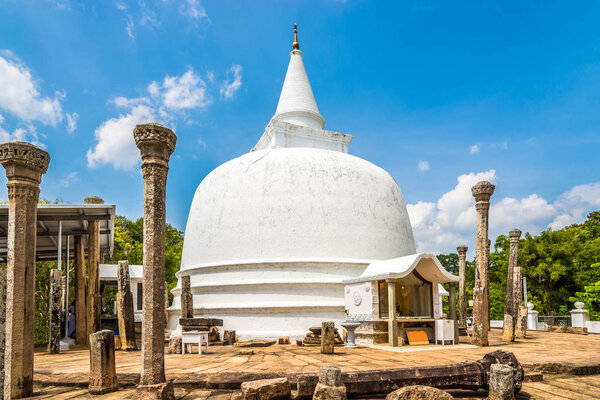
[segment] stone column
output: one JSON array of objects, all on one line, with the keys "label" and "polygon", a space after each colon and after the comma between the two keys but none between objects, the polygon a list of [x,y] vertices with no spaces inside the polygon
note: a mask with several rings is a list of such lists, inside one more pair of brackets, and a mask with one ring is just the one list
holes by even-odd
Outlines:
[{"label": "stone column", "polygon": [[515,323],[516,317],[515,302],[513,298],[514,292],[514,270],[517,265],[518,251],[519,238],[521,234],[521,231],[517,229],[513,229],[509,232],[510,244],[509,259],[507,271],[507,283],[505,301],[503,333],[503,340],[507,342],[513,342],[514,340]]},{"label": "stone column", "polygon": [[60,270],[52,268],[50,276],[49,314],[49,352],[52,354],[56,354],[60,353],[61,326],[62,296],[62,274]]},{"label": "stone column", "polygon": [[515,327],[515,338],[519,338],[522,339],[526,338],[527,327],[528,323],[528,307],[524,306],[520,306],[516,320]]},{"label": "stone column", "polygon": [[33,392],[34,335],[35,301],[35,277],[37,214],[37,203],[39,199],[39,186],[42,175],[46,172],[50,159],[48,153],[30,144],[21,142],[13,142],[0,145],[0,162],[6,170],[9,203],[7,245],[7,294],[6,307],[5,368],[4,399],[12,399],[30,397]]},{"label": "stone column", "polygon": [[89,390],[91,394],[102,394],[112,392],[118,390],[118,381],[116,373],[114,337],[114,332],[110,330],[103,330],[90,335],[90,367]]},{"label": "stone column", "polygon": [[142,356],[142,367],[140,383],[133,397],[139,399],[152,395],[162,399],[174,399],[173,384],[166,382],[164,361],[165,297],[165,216],[166,184],[169,158],[175,148],[177,137],[170,129],[155,123],[136,125],[133,133],[136,144],[141,153],[144,184],[144,196],[143,289]]},{"label": "stone column", "polygon": [[75,305],[76,327],[76,344],[82,345],[87,343],[86,303],[86,275],[85,254],[83,237],[79,235],[75,236],[74,245],[74,257],[75,279]]},{"label": "stone column", "polygon": [[[514,317],[517,318],[518,316],[519,309],[523,303],[522,298],[523,298],[522,287],[522,271],[521,267],[514,267],[513,272],[513,302],[512,309],[514,313]],[[516,327],[516,321],[515,323],[515,329]]]},{"label": "stone column", "polygon": [[[89,335],[100,330],[102,299],[100,292],[99,272],[100,256],[100,221],[89,221],[88,226],[88,282],[87,305],[87,340],[89,343]],[[89,196],[84,199],[84,204],[102,204],[105,202],[97,196]]]},{"label": "stone column", "polygon": [[335,336],[335,326],[334,322],[323,322],[321,330],[321,354],[334,354]]},{"label": "stone column", "polygon": [[345,400],[347,397],[347,393],[346,388],[342,380],[341,369],[335,366],[326,366],[319,369],[319,379],[312,398],[314,400]]},{"label": "stone column", "polygon": [[488,400],[515,400],[515,383],[514,370],[511,366],[504,364],[493,364],[490,366],[489,379],[489,395]]},{"label": "stone column", "polygon": [[193,318],[193,296],[191,290],[191,284],[189,275],[185,275],[181,277],[181,297],[180,295],[181,303],[181,318]]},{"label": "stone column", "polygon": [[0,398],[4,398],[3,394],[4,390],[4,364],[5,342],[5,330],[6,308],[6,268],[0,268]]},{"label": "stone column", "polygon": [[121,344],[121,349],[126,351],[137,350],[135,334],[134,308],[132,291],[131,293],[129,266],[127,261],[118,261],[118,277],[117,308],[119,333]]},{"label": "stone column", "polygon": [[458,344],[459,342],[458,322],[457,318],[456,305],[456,283],[452,281],[449,285],[449,318],[453,321],[454,331],[454,344]]},{"label": "stone column", "polygon": [[459,279],[460,277],[459,286],[459,326],[462,328],[466,328],[467,307],[466,288],[465,280],[466,278],[466,253],[469,248],[465,245],[459,245],[457,249],[459,260]]},{"label": "stone column", "polygon": [[392,280],[387,280],[388,294],[388,342],[391,347],[397,347],[399,343],[398,336],[398,324],[396,318],[396,282]]},{"label": "stone column", "polygon": [[476,273],[474,289],[473,318],[473,325],[472,344],[480,346],[488,346],[489,316],[489,289],[487,285],[489,273],[488,244],[488,218],[490,203],[490,197],[494,192],[495,186],[485,180],[472,187],[472,193],[476,201],[477,220],[476,231]]}]

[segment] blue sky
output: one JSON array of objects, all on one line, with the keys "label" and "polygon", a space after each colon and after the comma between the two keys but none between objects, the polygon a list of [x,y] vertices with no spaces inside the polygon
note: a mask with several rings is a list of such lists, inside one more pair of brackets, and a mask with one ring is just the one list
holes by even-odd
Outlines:
[{"label": "blue sky", "polygon": [[535,233],[549,226],[556,228],[582,220],[589,211],[600,208],[600,23],[599,2],[472,2],[260,1],[142,0],[136,1],[0,0],[0,140],[29,140],[46,148],[53,160],[42,182],[42,197],[76,203],[93,193],[116,205],[118,213],[134,218],[141,216],[142,192],[138,153],[132,147],[131,126],[151,118],[172,127],[179,136],[169,175],[166,220],[183,230],[195,188],[207,173],[222,163],[251,150],[274,113],[288,63],[293,23],[298,22],[300,44],[317,103],[329,129],[355,135],[349,151],[388,170],[400,185],[408,204],[419,250],[450,251],[460,242],[472,243],[474,216],[470,186],[479,179],[489,179],[496,183],[490,222],[493,236],[515,227]]}]

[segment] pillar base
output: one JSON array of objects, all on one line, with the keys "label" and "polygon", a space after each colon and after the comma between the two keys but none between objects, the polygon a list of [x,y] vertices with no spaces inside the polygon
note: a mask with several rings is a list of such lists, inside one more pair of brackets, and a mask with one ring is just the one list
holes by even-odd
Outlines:
[{"label": "pillar base", "polygon": [[166,382],[164,383],[156,384],[138,385],[131,400],[175,400],[173,386],[171,382]]}]

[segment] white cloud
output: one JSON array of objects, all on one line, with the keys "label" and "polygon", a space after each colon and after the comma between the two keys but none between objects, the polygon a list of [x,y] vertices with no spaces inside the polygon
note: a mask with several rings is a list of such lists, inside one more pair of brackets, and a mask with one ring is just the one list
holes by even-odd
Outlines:
[{"label": "white cloud", "polygon": [[[483,172],[465,174],[458,177],[456,186],[444,194],[435,202],[427,202],[421,201],[415,204],[408,204],[407,208],[412,224],[418,251],[453,252],[458,244],[466,243],[474,250],[474,243],[476,220],[475,202],[471,192],[471,187],[481,180],[496,182],[497,178],[495,169]],[[489,218],[489,236],[492,241],[500,234],[507,234],[510,229],[518,228],[525,232],[537,234],[548,227],[559,229],[570,224],[583,222],[589,212],[600,208],[600,183],[592,183],[584,185],[576,186],[561,194],[553,203],[536,194],[532,194],[520,199],[508,197],[498,198],[496,194],[492,196]]]},{"label": "white cloud", "polygon": [[150,107],[146,105],[136,105],[126,114],[122,114],[116,118],[112,118],[104,122],[96,129],[94,134],[97,141],[95,148],[87,151],[88,166],[92,168],[96,167],[101,164],[110,164],[116,169],[129,170],[136,166],[140,159],[139,151],[136,146],[133,137],[133,129],[138,124],[151,122],[156,120],[156,112]]},{"label": "white cloud", "polygon": [[133,20],[131,16],[127,15],[126,27],[125,28],[128,35],[132,40],[135,40],[134,28],[134,24]]},{"label": "white cloud", "polygon": [[73,133],[77,128],[78,118],[79,118],[79,114],[75,112],[74,112],[70,114],[66,114],[67,122],[67,130],[69,133]]},{"label": "white cloud", "polygon": [[200,137],[198,139],[198,143],[199,145],[202,149],[202,151],[205,151],[207,147],[207,145],[204,140]]},{"label": "white cloud", "polygon": [[180,6],[178,10],[183,15],[191,18],[197,21],[204,18],[209,19],[205,9],[202,6],[199,0],[184,0]]},{"label": "white cloud", "polygon": [[55,93],[54,97],[45,97],[40,94],[39,88],[28,68],[16,59],[10,51],[3,51],[0,55],[0,109],[4,110],[25,121],[38,121],[44,124],[55,126],[63,120],[63,114],[61,102],[64,97],[64,93]]},{"label": "white cloud", "polygon": [[166,76],[162,84],[160,85],[153,81],[148,87],[149,93],[155,96],[161,95],[163,104],[166,107],[173,110],[180,110],[198,108],[204,108],[209,105],[211,101],[206,92],[206,84],[191,68],[179,77],[174,77]]},{"label": "white cloud", "polygon": [[470,154],[475,154],[480,152],[480,146],[476,144],[477,145],[474,145],[470,146]]},{"label": "white cloud", "polygon": [[419,161],[417,167],[418,170],[421,171],[427,171],[430,169],[430,165],[428,161]]},{"label": "white cloud", "polygon": [[242,66],[235,64],[230,68],[229,73],[233,74],[233,78],[229,80],[224,81],[220,91],[221,96],[225,99],[228,100],[233,98],[235,94],[240,88],[242,84]]},{"label": "white cloud", "polygon": [[60,185],[64,187],[69,187],[71,184],[79,182],[78,172],[72,172],[68,174],[64,178],[60,180]]}]

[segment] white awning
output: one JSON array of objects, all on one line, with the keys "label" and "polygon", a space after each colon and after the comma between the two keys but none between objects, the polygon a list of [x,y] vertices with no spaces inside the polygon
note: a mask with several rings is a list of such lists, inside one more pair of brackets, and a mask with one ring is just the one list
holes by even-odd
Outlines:
[{"label": "white awning", "polygon": [[443,267],[435,255],[431,253],[418,253],[411,255],[392,259],[373,262],[368,266],[360,277],[344,281],[345,284],[377,280],[392,279],[400,279],[405,277],[415,271],[425,279],[431,282],[443,283],[446,282],[455,282],[459,281],[459,277],[451,274]]},{"label": "white awning", "polygon": [[[118,264],[100,264],[99,271],[99,281],[116,281],[118,277],[117,278],[117,274]],[[143,279],[143,265],[129,265],[129,269],[130,279]]]}]

